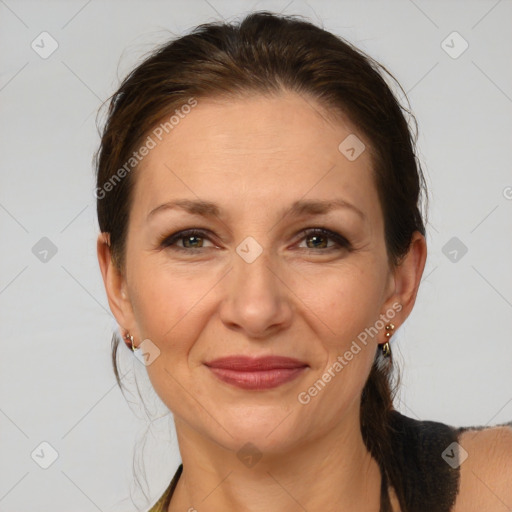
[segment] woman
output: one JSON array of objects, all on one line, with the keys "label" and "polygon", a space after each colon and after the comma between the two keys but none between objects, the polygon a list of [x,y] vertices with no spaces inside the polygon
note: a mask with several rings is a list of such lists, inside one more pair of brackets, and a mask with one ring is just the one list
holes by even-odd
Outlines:
[{"label": "woman", "polygon": [[[412,311],[426,258],[425,223],[420,210],[424,181],[404,112],[378,71],[384,68],[345,41],[303,20],[261,12],[251,14],[238,25],[210,24],[159,48],[127,77],[112,99],[97,158],[98,257],[110,306],[128,348],[141,351],[152,386],[174,416],[182,463],[167,489],[152,511],[435,511],[506,510],[512,507],[512,430],[509,425],[484,429],[455,428],[441,423],[415,420],[393,410],[393,361],[390,339]],[[116,354],[119,339],[114,339],[113,362],[119,385]]]}]

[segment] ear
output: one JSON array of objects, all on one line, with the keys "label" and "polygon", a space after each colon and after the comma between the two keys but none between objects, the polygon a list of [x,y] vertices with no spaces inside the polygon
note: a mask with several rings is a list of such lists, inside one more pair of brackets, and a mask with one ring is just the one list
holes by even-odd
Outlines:
[{"label": "ear", "polygon": [[398,326],[404,322],[409,315],[415,303],[418,290],[426,261],[427,251],[425,237],[416,230],[413,234],[408,253],[403,258],[400,263],[392,272],[390,285],[391,293],[384,305],[386,311],[394,304],[399,303],[402,307],[397,314],[396,318],[393,322]]},{"label": "ear", "polygon": [[[124,276],[113,261],[110,246],[110,233],[100,233],[97,240],[97,254],[100,268],[108,300],[109,306],[119,325],[120,326],[133,334],[132,330],[135,325],[133,312],[126,288],[126,281]],[[125,334],[121,331],[121,335]]]}]

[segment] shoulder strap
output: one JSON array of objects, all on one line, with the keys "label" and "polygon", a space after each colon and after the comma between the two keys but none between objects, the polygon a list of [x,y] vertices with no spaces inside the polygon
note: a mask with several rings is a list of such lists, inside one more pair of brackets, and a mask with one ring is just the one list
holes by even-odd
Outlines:
[{"label": "shoulder strap", "polygon": [[183,469],[183,464],[180,464],[168,487],[160,498],[153,506],[148,512],[166,512],[178,481]]}]

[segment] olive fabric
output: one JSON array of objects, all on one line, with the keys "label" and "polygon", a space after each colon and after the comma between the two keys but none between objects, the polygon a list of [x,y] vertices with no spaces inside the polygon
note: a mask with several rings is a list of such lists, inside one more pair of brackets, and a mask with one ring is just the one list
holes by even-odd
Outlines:
[{"label": "olive fabric", "polygon": [[148,512],[167,512],[171,498],[178,481],[183,469],[183,465],[181,463],[167,488],[164,493]]}]

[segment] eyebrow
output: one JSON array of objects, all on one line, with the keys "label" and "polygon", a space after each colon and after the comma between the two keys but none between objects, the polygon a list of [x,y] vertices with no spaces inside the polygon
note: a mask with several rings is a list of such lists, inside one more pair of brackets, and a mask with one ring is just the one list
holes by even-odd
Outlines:
[{"label": "eyebrow", "polygon": [[[354,205],[342,199],[337,199],[333,200],[298,200],[293,203],[290,208],[286,208],[280,211],[278,217],[280,218],[286,215],[298,216],[303,215],[316,215],[325,214],[333,210],[344,208],[351,210],[364,220],[366,220],[366,215],[358,208]],[[149,213],[147,218],[153,217],[156,213],[179,208],[191,214],[206,217],[220,217],[222,211],[217,204],[209,201],[182,199],[167,202],[160,205],[155,208]]]}]

